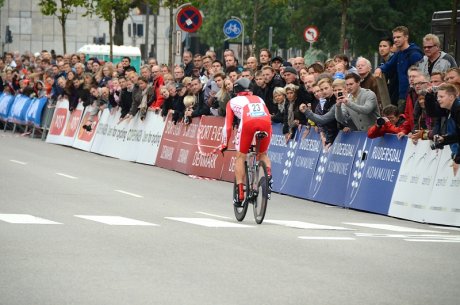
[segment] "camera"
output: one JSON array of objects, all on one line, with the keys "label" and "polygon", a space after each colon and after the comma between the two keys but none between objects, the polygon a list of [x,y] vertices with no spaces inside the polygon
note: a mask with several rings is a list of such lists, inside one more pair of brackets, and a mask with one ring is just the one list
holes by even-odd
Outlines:
[{"label": "camera", "polygon": [[385,124],[386,120],[382,117],[378,117],[376,121],[376,125],[379,127],[381,127]]},{"label": "camera", "polygon": [[339,98],[343,96],[343,92],[338,92],[337,94],[337,98],[338,96]]},{"label": "camera", "polygon": [[432,150],[439,149],[443,149],[445,145],[442,140],[440,136],[438,135],[434,135],[433,138],[433,143],[431,143],[430,147]]}]

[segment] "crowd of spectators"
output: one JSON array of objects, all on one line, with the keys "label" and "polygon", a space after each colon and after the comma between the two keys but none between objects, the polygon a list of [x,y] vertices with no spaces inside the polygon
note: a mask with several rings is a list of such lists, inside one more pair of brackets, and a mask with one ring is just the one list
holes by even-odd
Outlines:
[{"label": "crowd of spectators", "polygon": [[[437,100],[437,91],[443,83],[450,83],[460,90],[460,72],[454,58],[441,50],[439,38],[431,33],[423,37],[422,48],[409,41],[409,30],[402,25],[392,30],[393,37],[381,39],[378,49],[382,63],[372,72],[372,63],[363,56],[352,62],[345,54],[338,54],[324,62],[316,62],[307,66],[303,57],[284,59],[264,48],[260,50],[258,56],[248,58],[245,63],[239,60],[231,49],[225,50],[222,61],[217,59],[215,51],[208,51],[204,54],[193,54],[187,50],[183,52],[182,63],[175,65],[172,70],[165,64],[160,65],[155,58],[151,58],[137,71],[131,64],[128,56],[118,63],[104,62],[96,58],[86,58],[84,54],[71,54],[59,55],[45,51],[33,54],[6,53],[0,60],[1,81],[0,88],[3,92],[40,97],[46,96],[53,100],[66,97],[69,101],[69,110],[73,111],[81,101],[84,106],[94,105],[89,122],[82,127],[91,131],[91,120],[102,108],[121,109],[121,120],[128,120],[138,114],[142,121],[148,111],[153,111],[164,117],[171,113],[174,123],[182,119],[187,123],[202,115],[225,116],[226,103],[232,98],[233,83],[241,77],[250,78],[253,92],[264,100],[272,116],[272,122],[282,123],[286,141],[293,138],[299,128],[304,125],[318,129],[325,147],[332,144],[339,131],[367,131],[370,138],[393,132],[400,137],[407,134],[415,142],[421,139],[432,139],[447,132],[448,111],[440,106]],[[378,83],[382,75],[386,76],[383,89],[389,91],[385,95]]]}]

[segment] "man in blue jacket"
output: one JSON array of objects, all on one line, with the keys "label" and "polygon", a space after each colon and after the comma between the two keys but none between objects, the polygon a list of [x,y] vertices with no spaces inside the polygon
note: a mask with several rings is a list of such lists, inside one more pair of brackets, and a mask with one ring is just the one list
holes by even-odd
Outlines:
[{"label": "man in blue jacket", "polygon": [[398,78],[399,88],[399,93],[398,108],[400,113],[404,113],[407,93],[409,88],[409,82],[407,74],[409,67],[416,64],[423,59],[424,54],[420,48],[414,43],[409,43],[409,31],[407,27],[403,26],[399,26],[393,29],[393,37],[394,43],[398,50],[391,58],[388,62],[384,64],[375,70],[374,76],[381,77],[382,73],[389,75],[396,72]]}]

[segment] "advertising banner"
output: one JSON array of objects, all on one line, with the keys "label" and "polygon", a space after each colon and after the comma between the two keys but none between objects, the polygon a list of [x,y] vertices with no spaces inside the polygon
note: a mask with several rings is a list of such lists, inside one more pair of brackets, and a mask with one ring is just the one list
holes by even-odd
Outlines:
[{"label": "advertising banner", "polygon": [[443,150],[437,152],[442,154],[441,155],[437,173],[434,181],[433,190],[430,195],[425,221],[429,223],[438,223],[455,226],[460,226],[460,201],[459,197],[460,193],[460,169],[455,175],[452,166],[453,162],[451,158],[451,150],[449,146],[445,146]]},{"label": "advertising banner", "polygon": [[388,215],[422,222],[425,221],[430,199],[436,179],[437,171],[441,158],[441,151],[437,150],[431,150],[430,145],[431,141],[418,141],[417,145],[414,145],[411,140],[408,140],[406,146],[405,153],[402,160],[402,164],[394,190]]},{"label": "advertising banner", "polygon": [[93,116],[91,124],[92,130],[88,132],[87,130],[81,127],[89,122],[90,114],[93,109],[93,106],[88,106],[85,110],[75,139],[73,145],[75,148],[87,151],[90,151],[93,140],[94,140],[98,125],[99,118],[100,112],[96,115]]},{"label": "advertising banner", "polygon": [[16,124],[25,125],[27,124],[26,117],[26,115],[32,101],[29,97],[22,95],[16,95],[16,96],[12,105],[10,111],[8,118],[8,121]]},{"label": "advertising banner", "polygon": [[47,143],[59,144],[64,145],[69,145],[69,146],[73,145],[73,138],[67,137],[65,139],[64,135],[65,129],[68,124],[69,116],[70,118],[70,113],[68,109],[69,107],[69,103],[67,99],[62,99],[56,102],[55,109],[48,134],[46,140]]},{"label": "advertising banner", "polygon": [[359,147],[363,145],[363,140],[362,133],[356,132],[345,133],[340,132],[333,144],[329,149],[323,149],[315,172],[315,177],[311,181],[309,192],[310,199],[316,201],[342,206],[344,205],[349,179],[352,172],[353,163]]},{"label": "advertising banner", "polygon": [[233,183],[234,181],[234,175],[235,167],[236,155],[234,137],[235,139],[236,130],[233,130],[231,136],[229,140],[228,150],[224,152],[222,170],[221,176],[221,180],[227,181]]},{"label": "advertising banner", "polygon": [[142,137],[138,146],[137,151],[137,156],[135,161],[139,163],[154,165],[156,160],[160,145],[161,138],[165,127],[165,121],[162,116],[153,112],[148,112],[143,124],[144,125]]},{"label": "advertising banner", "polygon": [[295,145],[296,141],[290,141],[291,147],[288,147],[285,137],[282,132],[283,124],[272,124],[272,136],[268,152],[268,155],[271,161],[272,174],[273,178],[273,190],[276,192],[281,192],[282,184],[282,180],[277,177],[283,177],[283,172],[285,168],[286,157],[288,152],[292,150]]},{"label": "advertising banner", "polygon": [[194,118],[188,126],[182,122],[178,122],[175,124],[171,119],[171,114],[169,114],[166,123],[160,145],[159,151],[157,156],[156,165],[163,168],[175,170],[187,174],[190,172],[190,168],[192,163],[192,159],[197,149],[197,138],[200,119]]},{"label": "advertising banner", "polygon": [[95,137],[93,141],[93,143],[91,147],[91,152],[97,153],[99,154],[103,154],[103,147],[107,137],[108,125],[108,123],[110,115],[110,111],[106,108],[102,113],[99,119],[98,127],[96,131]]},{"label": "advertising banner", "polygon": [[41,122],[43,110],[47,103],[48,99],[45,97],[38,99],[32,99],[31,105],[29,107],[26,114],[26,122],[28,125],[32,125],[38,128],[41,127],[42,122]]},{"label": "advertising banner", "polygon": [[302,198],[308,198],[308,193],[311,182],[314,178],[316,168],[322,149],[322,145],[320,135],[316,132],[314,128],[308,128],[304,125],[296,134],[295,139],[289,141],[288,145],[288,149],[285,157],[284,168],[281,176],[274,176],[274,180],[281,180],[281,193],[283,193]]},{"label": "advertising banner", "polygon": [[0,120],[5,121],[7,121],[10,110],[12,105],[14,101],[14,96],[9,94],[3,93],[1,93],[0,96]]},{"label": "advertising banner", "polygon": [[407,140],[406,137],[399,139],[394,135],[387,134],[383,137],[381,137],[371,140],[367,138],[367,134],[361,134],[362,139],[353,163],[353,169],[348,183],[347,194],[345,201],[345,206],[350,208],[363,210],[381,214],[387,215],[394,189],[402,162]]},{"label": "advertising banner", "polygon": [[124,120],[120,122],[121,111],[120,110],[116,112],[112,113],[107,109],[106,109],[108,116],[106,120],[107,124],[103,134],[105,135],[104,141],[101,148],[101,154],[115,158],[119,158],[124,150],[126,145],[125,141],[130,127],[137,123],[138,115],[135,116],[128,120]]},{"label": "advertising banner", "polygon": [[224,117],[203,116],[200,121],[197,134],[197,149],[194,150],[191,161],[191,165],[189,174],[216,179],[220,179],[222,173],[223,157],[220,152],[215,152],[215,149],[222,143],[222,131],[224,124]]}]

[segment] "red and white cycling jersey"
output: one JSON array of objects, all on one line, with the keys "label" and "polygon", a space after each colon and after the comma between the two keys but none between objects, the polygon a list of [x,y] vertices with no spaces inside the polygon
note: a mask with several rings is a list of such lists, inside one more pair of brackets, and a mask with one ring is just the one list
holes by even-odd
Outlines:
[{"label": "red and white cycling jersey", "polygon": [[254,136],[255,132],[259,131],[263,131],[267,132],[269,136],[261,140],[259,151],[264,153],[268,148],[272,132],[271,125],[271,117],[267,108],[263,100],[259,97],[246,92],[244,92],[228,101],[226,108],[226,116],[222,142],[228,146],[228,141],[231,134],[234,117],[235,116],[240,119],[238,131],[235,137],[235,144],[236,150],[247,154]]}]

